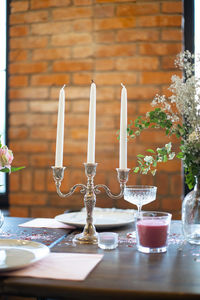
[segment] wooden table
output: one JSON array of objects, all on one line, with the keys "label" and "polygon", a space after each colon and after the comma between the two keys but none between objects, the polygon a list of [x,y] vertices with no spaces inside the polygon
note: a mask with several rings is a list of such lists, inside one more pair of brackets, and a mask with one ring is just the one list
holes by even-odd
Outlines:
[{"label": "wooden table", "polygon": [[[52,251],[57,252],[104,253],[103,259],[99,264],[84,281],[70,281],[28,278],[5,278],[1,280],[0,290],[2,295],[8,295],[27,296],[41,298],[88,299],[102,300],[111,299],[187,299],[200,298],[200,246],[193,246],[185,243],[181,234],[181,221],[173,221],[170,235],[168,251],[162,254],[144,254],[137,251],[133,240],[127,240],[126,233],[132,229],[131,226],[118,229],[120,243],[117,249],[109,251],[104,251],[100,249],[95,245],[73,245],[72,240],[73,233],[70,234],[69,231],[58,229],[32,229],[17,227],[17,224],[24,222],[24,218],[6,218],[5,223],[0,234],[0,238],[5,238],[7,232],[10,238],[25,238],[31,236],[32,240],[36,237],[35,241],[39,241],[50,246]],[[45,233],[42,239],[38,239],[41,232]]]}]

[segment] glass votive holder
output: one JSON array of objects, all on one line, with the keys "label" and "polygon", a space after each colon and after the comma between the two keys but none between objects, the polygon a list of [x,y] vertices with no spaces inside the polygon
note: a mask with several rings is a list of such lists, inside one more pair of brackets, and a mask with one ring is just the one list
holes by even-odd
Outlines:
[{"label": "glass votive holder", "polygon": [[105,250],[111,250],[117,248],[118,244],[118,234],[113,232],[100,232],[102,233],[98,233],[98,247]]},{"label": "glass votive holder", "polygon": [[140,212],[137,217],[136,224],[136,231],[137,247],[138,251],[145,253],[159,253],[166,252],[167,250],[169,231],[170,233],[171,214],[165,212],[147,211],[145,212]]}]

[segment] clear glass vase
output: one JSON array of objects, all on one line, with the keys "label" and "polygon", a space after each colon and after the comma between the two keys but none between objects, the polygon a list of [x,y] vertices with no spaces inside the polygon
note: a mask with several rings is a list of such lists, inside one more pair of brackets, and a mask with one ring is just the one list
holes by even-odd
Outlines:
[{"label": "clear glass vase", "polygon": [[186,240],[191,244],[195,244],[200,245],[200,177],[196,178],[196,184],[193,190],[186,195],[183,201],[182,206],[182,219],[183,233]]}]

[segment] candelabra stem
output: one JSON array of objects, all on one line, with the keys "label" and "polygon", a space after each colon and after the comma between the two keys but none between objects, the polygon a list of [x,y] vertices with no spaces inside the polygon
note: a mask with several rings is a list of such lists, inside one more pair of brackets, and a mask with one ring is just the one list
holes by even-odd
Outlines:
[{"label": "candelabra stem", "polygon": [[85,163],[85,173],[87,177],[87,181],[86,192],[84,198],[84,202],[86,210],[87,215],[86,220],[86,224],[82,233],[80,234],[75,235],[74,240],[75,242],[80,243],[85,243],[96,244],[98,240],[98,235],[96,231],[95,227],[93,223],[93,212],[96,202],[96,196],[94,190],[94,184],[93,180],[95,175],[96,175],[96,168],[97,164],[95,163]]}]

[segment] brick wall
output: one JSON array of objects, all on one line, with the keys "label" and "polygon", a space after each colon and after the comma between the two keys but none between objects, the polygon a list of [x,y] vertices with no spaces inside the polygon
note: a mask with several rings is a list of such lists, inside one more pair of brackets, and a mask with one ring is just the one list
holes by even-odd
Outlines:
[{"label": "brick wall", "polygon": [[[58,98],[59,90],[64,83],[68,85],[66,89],[66,111],[64,157],[64,164],[67,168],[62,186],[63,193],[67,191],[73,184],[86,182],[83,165],[86,159],[89,98],[89,87],[92,78],[96,81],[97,89],[96,160],[98,164],[95,182],[107,184],[114,193],[119,191],[115,168],[119,166],[118,157],[119,146],[116,137],[116,132],[119,128],[120,102],[120,82],[126,85],[128,93],[128,108],[129,120],[134,118],[150,109],[150,102],[156,93],[168,93],[167,89],[172,74],[176,71],[172,63],[176,54],[182,49],[182,1],[163,1],[139,0],[135,1],[115,0],[13,0],[11,2],[9,52],[9,144],[15,155],[14,165],[26,165],[26,170],[10,175],[10,213],[14,216],[54,216],[69,208],[76,209],[83,206],[83,197],[77,194],[70,198],[62,199],[57,196],[50,167],[54,165]],[[156,177],[130,174],[129,184],[154,184],[158,186],[157,200],[146,208],[173,212],[174,219],[180,217],[182,183],[180,162],[175,160],[160,167]],[[128,144],[128,167],[134,167],[136,155],[148,148],[157,146],[168,141],[162,132],[149,130],[143,133],[140,138]],[[97,197],[97,206],[128,208],[134,208],[123,200],[111,200],[103,194]]]}]

